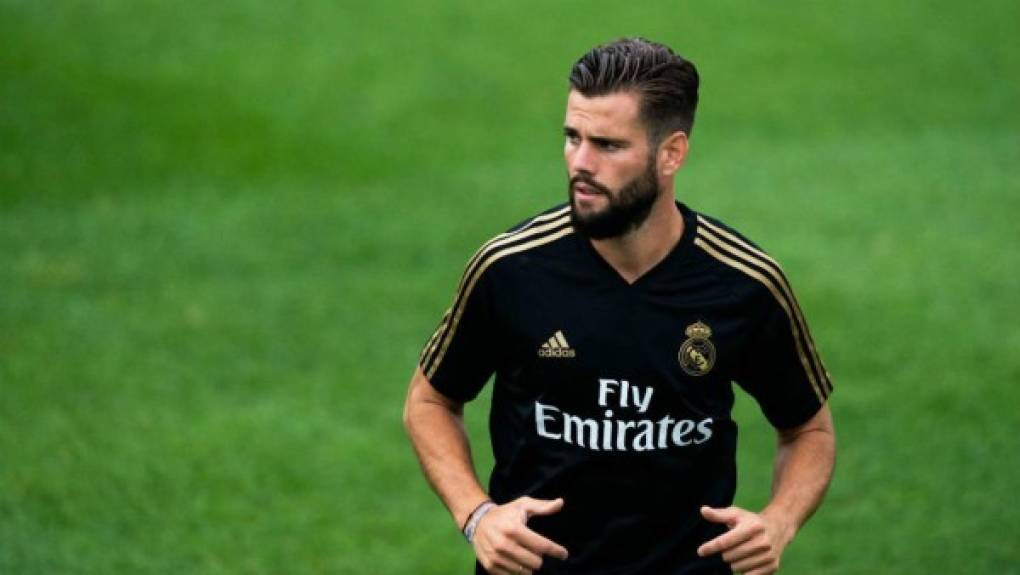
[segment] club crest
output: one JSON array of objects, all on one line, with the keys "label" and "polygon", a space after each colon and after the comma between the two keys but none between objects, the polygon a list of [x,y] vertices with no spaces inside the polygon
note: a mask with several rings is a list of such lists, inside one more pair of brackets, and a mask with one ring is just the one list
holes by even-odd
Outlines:
[{"label": "club crest", "polygon": [[716,350],[714,345],[709,339],[712,335],[712,329],[707,325],[699,321],[686,327],[685,334],[689,337],[682,344],[678,353],[678,360],[683,370],[691,376],[701,376],[707,374],[715,364],[716,356]]}]

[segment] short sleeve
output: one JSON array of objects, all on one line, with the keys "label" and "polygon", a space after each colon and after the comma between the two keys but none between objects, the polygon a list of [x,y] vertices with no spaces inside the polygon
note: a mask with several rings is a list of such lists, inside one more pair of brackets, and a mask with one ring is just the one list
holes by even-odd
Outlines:
[{"label": "short sleeve", "polygon": [[775,294],[764,293],[759,306],[757,317],[745,362],[741,367],[737,382],[756,399],[766,417],[775,428],[784,429],[795,427],[807,421],[823,406],[832,391],[832,382],[817,352],[806,322],[792,292],[785,283]]},{"label": "short sleeve", "polygon": [[498,333],[494,330],[494,317],[493,300],[489,273],[479,272],[469,264],[452,303],[432,336],[425,345],[420,356],[419,366],[433,387],[444,395],[458,402],[468,402],[476,397],[495,370]]}]

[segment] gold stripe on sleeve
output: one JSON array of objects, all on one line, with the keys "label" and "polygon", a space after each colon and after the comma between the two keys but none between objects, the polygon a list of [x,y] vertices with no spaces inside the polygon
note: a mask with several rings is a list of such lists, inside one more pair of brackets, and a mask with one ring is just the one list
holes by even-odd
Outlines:
[{"label": "gold stripe on sleeve", "polygon": [[[533,234],[534,230],[530,231],[535,225],[552,220],[558,220],[569,212],[569,206],[565,206],[556,211],[537,216],[524,224],[520,228],[508,232],[504,232],[492,238],[480,247],[471,258],[465,268],[470,268],[483,254],[487,250],[492,246],[499,243],[505,243],[503,239],[514,237],[526,237],[525,233]],[[540,227],[548,229],[549,225]]]},{"label": "gold stripe on sleeve", "polygon": [[[450,317],[453,310],[459,303],[464,293],[464,289],[480,260],[493,250],[497,249],[501,246],[535,235],[543,233],[566,222],[570,217],[562,215],[569,211],[569,206],[551,213],[536,217],[516,231],[504,233],[498,235],[479,248],[466,265],[452,303],[437,331],[437,335],[441,332],[445,335],[450,328],[450,323],[445,319]],[[422,366],[430,363],[443,336],[435,337],[429,340],[433,342],[424,351]],[[538,220],[545,221],[554,220],[536,227],[531,227]]]},{"label": "gold stripe on sleeve", "polygon": [[727,246],[726,242],[719,240],[718,237],[725,237],[730,243],[735,245],[731,253],[745,252],[747,258],[753,261],[772,276],[787,298],[805,337],[809,355],[812,359],[818,378],[830,392],[832,387],[831,380],[818,353],[811,333],[802,311],[790,285],[780,265],[767,254],[735,235],[713,224],[703,217],[698,215],[699,228],[709,232],[705,236],[715,238],[720,246]]},{"label": "gold stripe on sleeve", "polygon": [[434,346],[437,339],[444,326],[448,323],[450,315],[450,309],[448,308],[444,313],[441,321],[439,325],[427,342],[422,351],[419,358],[419,364],[424,363],[426,356]]},{"label": "gold stripe on sleeve", "polygon": [[[482,246],[469,261],[461,278],[454,299],[443,320],[430,340],[421,357],[421,365],[427,376],[431,377],[439,358],[444,354],[456,329],[468,297],[479,275],[491,264],[490,259],[505,254],[500,250],[506,246],[526,239],[533,236],[542,236],[569,222],[569,205],[553,212],[538,216],[517,230],[500,234]],[[528,245],[540,245],[545,242],[536,243],[532,241]],[[505,253],[516,253],[512,251]]]},{"label": "gold stripe on sleeve", "polygon": [[570,234],[574,231],[572,226],[568,226],[551,233],[531,240],[522,244],[508,246],[480,260],[464,290],[463,296],[455,307],[449,328],[442,337],[442,343],[439,347],[437,352],[428,366],[423,366],[427,378],[431,379],[439,365],[442,361],[455,333],[465,308],[467,300],[476,283],[488,267],[503,257],[531,249],[551,242]]},{"label": "gold stripe on sleeve", "polygon": [[695,241],[696,245],[718,260],[744,273],[758,281],[767,288],[787,315],[801,364],[819,402],[824,403],[827,394],[820,385],[802,344],[800,337],[800,329],[792,311],[786,300],[778,290],[772,280],[757,270],[734,258],[722,253],[725,248],[716,244],[701,233],[701,227]]}]

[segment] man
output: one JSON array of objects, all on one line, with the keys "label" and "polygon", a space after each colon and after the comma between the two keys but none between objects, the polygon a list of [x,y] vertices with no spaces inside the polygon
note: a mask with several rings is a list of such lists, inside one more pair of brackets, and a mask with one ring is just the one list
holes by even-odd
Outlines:
[{"label": "man", "polygon": [[[631,38],[596,47],[572,67],[564,130],[569,201],[493,238],[469,261],[453,303],[423,351],[407,397],[404,420],[425,474],[475,549],[478,573],[595,573],[618,574],[771,573],[777,570],[782,552],[822,499],[832,472],[836,444],[827,400],[832,386],[786,278],[770,257],[730,228],[673,200],[674,178],[686,158],[697,100],[698,76],[694,66],[661,44]],[[730,417],[734,382],[753,395],[778,434],[772,501],[759,512],[733,507],[737,426]],[[496,376],[489,423],[495,462],[488,495],[477,481],[462,421],[462,405],[475,397],[494,372]]]}]

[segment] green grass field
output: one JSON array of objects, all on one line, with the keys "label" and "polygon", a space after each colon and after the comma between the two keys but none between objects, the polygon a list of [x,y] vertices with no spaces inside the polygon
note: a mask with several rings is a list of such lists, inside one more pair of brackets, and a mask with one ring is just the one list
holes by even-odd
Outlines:
[{"label": "green grass field", "polygon": [[[636,33],[666,42],[698,63],[704,85],[690,160],[678,180],[678,198],[745,231],[785,264],[837,386],[832,402],[840,445],[837,472],[826,503],[784,556],[788,573],[1020,573],[1020,386],[1020,41],[1020,4],[1005,1],[812,3],[678,2],[346,3],[55,1],[0,0],[0,574],[117,573],[469,573],[471,552],[422,478],[400,424],[403,395],[420,348],[447,306],[463,264],[481,241],[565,197],[560,135],[567,73],[573,60],[594,43]],[[736,406],[742,429],[739,504],[757,508],[767,499],[773,436],[752,401]],[[481,474],[490,464],[482,399],[468,413]]]}]

